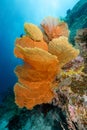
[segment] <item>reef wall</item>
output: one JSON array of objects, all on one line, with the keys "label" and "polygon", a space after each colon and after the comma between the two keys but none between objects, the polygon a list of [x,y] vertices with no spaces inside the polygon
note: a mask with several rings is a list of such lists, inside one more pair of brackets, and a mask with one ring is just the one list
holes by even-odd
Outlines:
[{"label": "reef wall", "polygon": [[66,14],[65,20],[68,24],[70,31],[70,37],[69,38],[70,42],[74,44],[75,42],[74,38],[78,29],[85,28],[87,27],[87,0],[80,0],[73,8],[72,10],[68,9],[67,12],[67,16]]}]

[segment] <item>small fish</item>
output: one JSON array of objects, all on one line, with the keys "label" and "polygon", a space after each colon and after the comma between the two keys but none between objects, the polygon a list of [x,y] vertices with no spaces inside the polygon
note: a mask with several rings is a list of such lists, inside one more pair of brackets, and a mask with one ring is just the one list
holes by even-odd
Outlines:
[{"label": "small fish", "polygon": [[24,34],[22,34],[24,33],[20,34],[20,37],[23,37]]}]

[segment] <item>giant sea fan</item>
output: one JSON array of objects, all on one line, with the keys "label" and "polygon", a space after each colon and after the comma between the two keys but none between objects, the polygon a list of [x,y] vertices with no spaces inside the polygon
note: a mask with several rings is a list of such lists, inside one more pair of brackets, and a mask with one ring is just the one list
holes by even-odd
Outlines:
[{"label": "giant sea fan", "polygon": [[[14,53],[16,56],[16,57],[20,58],[24,61],[24,65],[23,65],[16,67],[15,72],[18,77],[18,83],[16,83],[14,87],[15,97],[15,101],[18,105],[20,107],[25,107],[29,109],[32,109],[35,105],[45,103],[50,103],[52,100],[54,96],[53,89],[57,87],[56,80],[56,75],[60,73],[60,70],[62,66],[61,64],[63,63],[63,65],[68,62],[72,59],[76,57],[78,55],[78,51],[76,50],[70,45],[69,44],[66,37],[61,37],[57,39],[57,45],[55,40],[55,43],[54,40],[51,41],[53,44],[49,43],[49,48],[47,44],[43,39],[42,33],[40,30],[36,25],[26,23],[24,26],[26,34],[21,38],[17,38],[15,46]],[[38,33],[38,40],[37,37],[37,32]],[[62,31],[62,27],[60,30]],[[39,36],[40,33],[41,36]],[[64,39],[62,40],[59,39]],[[63,51],[66,50],[65,52]],[[55,54],[57,53],[58,55]],[[69,52],[69,57],[68,55]],[[56,43],[56,47],[55,45]],[[64,55],[64,59],[63,57]],[[66,61],[65,59],[66,57]]]}]

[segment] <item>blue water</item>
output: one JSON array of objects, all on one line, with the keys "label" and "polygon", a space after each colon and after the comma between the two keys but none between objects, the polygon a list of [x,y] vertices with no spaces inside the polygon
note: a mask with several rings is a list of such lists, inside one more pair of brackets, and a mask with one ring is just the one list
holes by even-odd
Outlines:
[{"label": "blue water", "polygon": [[[21,34],[24,33],[23,26],[24,22],[31,22],[36,24],[39,25],[42,19],[47,16],[64,17],[66,16],[66,11],[74,6],[78,0],[77,0],[4,0],[0,1],[0,101],[7,91],[9,87],[13,88],[14,85],[17,80],[17,79],[14,73],[14,69],[16,66],[16,65],[21,63],[21,60],[16,58],[15,57],[13,53],[14,48],[14,44],[16,37],[20,37]],[[66,3],[64,2],[66,1]]]}]

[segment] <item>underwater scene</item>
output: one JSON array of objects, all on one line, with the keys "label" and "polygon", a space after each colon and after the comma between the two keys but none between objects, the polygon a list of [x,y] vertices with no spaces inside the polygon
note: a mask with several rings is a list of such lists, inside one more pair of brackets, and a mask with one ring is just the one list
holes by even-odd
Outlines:
[{"label": "underwater scene", "polygon": [[2,0],[0,3],[0,60],[0,130],[87,130],[87,0],[24,0]]}]

